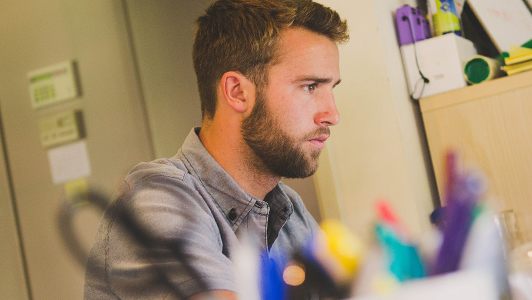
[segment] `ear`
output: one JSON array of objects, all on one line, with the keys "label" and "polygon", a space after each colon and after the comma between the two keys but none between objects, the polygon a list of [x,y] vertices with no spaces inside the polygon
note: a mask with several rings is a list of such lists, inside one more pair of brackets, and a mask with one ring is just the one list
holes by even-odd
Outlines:
[{"label": "ear", "polygon": [[229,71],[224,74],[220,82],[221,89],[223,98],[229,106],[239,113],[244,113],[252,108],[254,103],[255,95],[255,85],[246,77],[240,73],[233,71]]}]

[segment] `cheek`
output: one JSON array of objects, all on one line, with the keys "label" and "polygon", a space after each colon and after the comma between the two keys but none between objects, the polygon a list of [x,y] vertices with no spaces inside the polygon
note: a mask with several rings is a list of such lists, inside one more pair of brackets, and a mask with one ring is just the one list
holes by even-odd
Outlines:
[{"label": "cheek", "polygon": [[285,90],[278,90],[270,95],[268,104],[271,112],[274,115],[276,122],[285,133],[293,137],[300,136],[308,132],[314,123],[313,102],[309,99],[305,99],[295,91],[287,89]]},{"label": "cheek", "polygon": [[304,125],[309,122],[304,120],[301,116],[300,112],[296,111],[291,111],[285,110],[283,116],[278,119],[278,125],[281,130],[289,137],[294,141],[302,139],[306,136],[311,129],[307,128],[309,127]]}]

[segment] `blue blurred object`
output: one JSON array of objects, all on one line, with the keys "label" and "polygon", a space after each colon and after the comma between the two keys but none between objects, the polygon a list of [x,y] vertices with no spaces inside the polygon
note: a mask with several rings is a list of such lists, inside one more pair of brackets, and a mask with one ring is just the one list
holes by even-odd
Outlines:
[{"label": "blue blurred object", "polygon": [[476,214],[477,205],[485,189],[486,183],[485,178],[479,173],[464,173],[459,170],[459,158],[457,154],[453,152],[449,152],[447,156],[447,173],[448,171],[446,196],[447,204],[447,212],[444,217],[444,221],[446,225],[443,229],[443,241],[437,255],[436,260],[431,270],[432,275],[442,274],[455,271],[459,269],[463,253],[472,223]]},{"label": "blue blurred object", "polygon": [[420,256],[416,247],[413,245],[401,240],[397,234],[393,229],[383,224],[378,224],[376,227],[376,231],[377,237],[383,249],[389,264],[389,271],[401,282],[413,279],[421,278],[426,276],[425,270]]},{"label": "blue blurred object", "polygon": [[435,209],[430,215],[430,220],[431,224],[433,224],[442,231],[445,227],[446,223],[446,219],[447,207],[442,207]]},{"label": "blue blurred object", "polygon": [[260,280],[261,280],[260,288],[261,290],[261,300],[282,300],[286,299],[287,288],[279,269],[274,261],[268,258],[268,253],[264,253],[263,256]]}]

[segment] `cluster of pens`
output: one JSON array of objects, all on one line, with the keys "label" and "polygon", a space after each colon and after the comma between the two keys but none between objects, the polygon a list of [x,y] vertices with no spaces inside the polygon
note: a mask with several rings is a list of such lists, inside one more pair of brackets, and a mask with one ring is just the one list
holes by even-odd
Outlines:
[{"label": "cluster of pens", "polygon": [[430,236],[417,243],[409,232],[407,227],[396,215],[387,201],[379,201],[376,206],[378,220],[374,227],[375,243],[371,246],[365,244],[340,223],[335,221],[327,221],[321,224],[323,232],[311,238],[307,246],[299,252],[291,256],[282,273],[276,272],[273,264],[261,264],[261,274],[257,279],[261,282],[260,295],[255,298],[249,298],[249,294],[245,299],[316,299],[308,293],[313,290],[317,291],[322,299],[432,299],[433,295],[423,295],[419,298],[404,295],[396,297],[409,284],[434,282],[434,278],[441,278],[447,275],[467,273],[467,269],[477,271],[488,279],[483,289],[483,295],[493,295],[473,299],[505,299],[509,297],[509,291],[504,253],[503,241],[494,221],[494,215],[482,199],[488,183],[482,173],[462,171],[457,153],[450,152],[447,157],[447,181],[445,204]]},{"label": "cluster of pens", "polygon": [[442,242],[431,270],[431,274],[436,275],[456,271],[459,269],[465,249],[475,218],[479,216],[484,208],[480,200],[486,189],[487,185],[487,181],[481,172],[463,172],[458,154],[454,152],[449,152],[447,156],[447,174],[446,201],[447,205],[443,217],[443,221],[439,225],[442,237]]},{"label": "cluster of pens", "polygon": [[359,268],[363,261],[365,246],[363,242],[338,221],[328,220],[321,223],[322,231],[309,238],[305,246],[295,253],[286,254],[286,263],[281,266],[269,258],[267,253],[260,254],[255,248],[246,243],[245,238],[235,265],[238,270],[239,299],[246,300],[281,300],[288,299],[292,300],[343,299],[350,297],[354,279]]},{"label": "cluster of pens", "polygon": [[[302,251],[293,255],[292,260],[288,267],[296,266],[305,271],[305,280],[299,284],[288,284],[287,295],[287,299],[310,299],[309,295],[309,291],[313,291],[320,295],[320,299],[344,299],[351,296],[353,284],[355,278],[360,267],[364,262],[367,250],[365,243],[340,222],[335,220],[326,220],[320,224],[322,231],[313,237]],[[291,275],[285,270],[284,274]]]},{"label": "cluster of pens", "polygon": [[473,224],[482,213],[483,208],[481,199],[486,187],[486,178],[479,172],[462,172],[458,155],[451,151],[446,158],[447,177],[445,199],[446,206],[438,209],[438,215],[434,222],[437,227],[432,234],[430,250],[421,251],[409,233],[406,227],[394,213],[391,207],[384,201],[377,202],[377,211],[379,220],[375,228],[377,240],[384,254],[384,259],[388,261],[389,271],[399,283],[414,279],[454,272],[460,269],[469,239]]},{"label": "cluster of pens", "polygon": [[430,280],[446,275],[450,275],[472,270],[485,274],[490,286],[493,286],[493,299],[505,299],[509,297],[509,290],[503,240],[489,206],[482,200],[487,188],[487,180],[483,173],[467,171],[462,169],[459,156],[456,152],[449,152],[446,158],[446,179],[445,206],[437,210],[439,214],[432,232],[419,243],[414,242],[406,227],[393,212],[390,206],[384,201],[377,203],[378,222],[375,227],[377,246],[372,258],[368,258],[366,265],[359,273],[353,290],[355,296],[374,294],[392,294],[400,290],[403,285],[412,282],[435,282]]}]

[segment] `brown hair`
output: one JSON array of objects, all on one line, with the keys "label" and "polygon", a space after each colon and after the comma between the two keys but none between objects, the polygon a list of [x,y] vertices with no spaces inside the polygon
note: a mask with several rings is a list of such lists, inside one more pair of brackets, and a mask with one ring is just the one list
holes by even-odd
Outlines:
[{"label": "brown hair", "polygon": [[193,59],[201,102],[202,113],[204,118],[212,119],[215,113],[217,97],[216,92],[216,86],[223,74],[229,71],[237,71],[247,77],[258,87],[267,84],[267,68],[275,57],[278,41],[282,30],[292,26],[298,26],[328,37],[336,43],[346,42],[349,38],[346,21],[341,19],[337,12],[311,0],[216,0],[206,11],[204,15],[196,20],[197,29],[193,49]]}]

